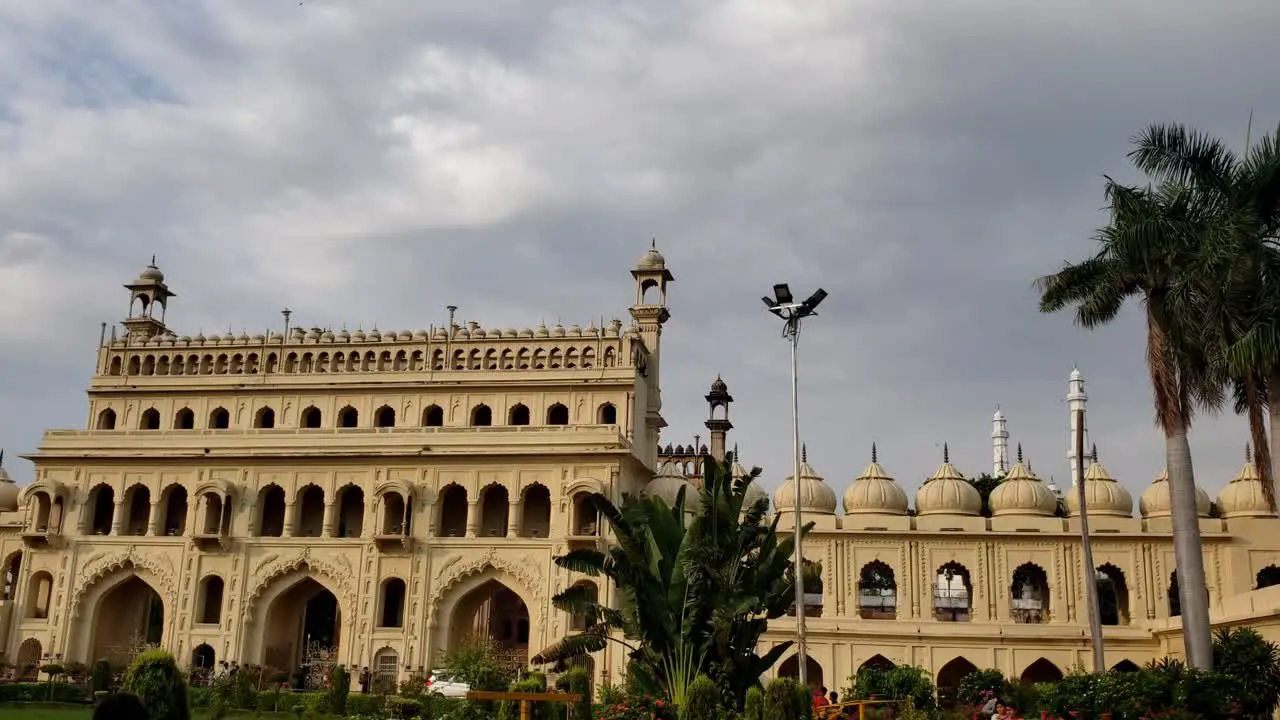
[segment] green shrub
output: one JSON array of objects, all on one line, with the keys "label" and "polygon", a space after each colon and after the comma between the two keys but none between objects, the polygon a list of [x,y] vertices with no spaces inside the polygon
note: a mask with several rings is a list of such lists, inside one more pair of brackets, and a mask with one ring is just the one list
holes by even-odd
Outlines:
[{"label": "green shrub", "polygon": [[339,715],[347,715],[347,706],[350,686],[348,674],[345,669],[340,666],[335,666],[332,671],[330,677],[330,687],[328,694],[327,712]]},{"label": "green shrub", "polygon": [[390,716],[402,720],[411,720],[423,716],[423,704],[418,700],[396,696],[387,696],[385,708]]},{"label": "green shrub", "polygon": [[744,701],[743,720],[764,720],[764,694],[759,686],[753,686],[747,690]]},{"label": "green shrub", "polygon": [[812,713],[812,694],[792,678],[777,678],[769,683],[764,694],[764,720],[810,720]]},{"label": "green shrub", "polygon": [[100,691],[109,692],[112,684],[113,672],[110,662],[105,659],[98,659],[93,664],[90,670],[90,686],[92,691],[96,692]]},{"label": "green shrub", "polygon": [[582,667],[574,667],[557,677],[555,685],[557,690],[561,692],[581,695],[582,699],[571,707],[569,713],[569,720],[592,720],[592,708],[593,704],[592,691],[592,679],[589,671]]},{"label": "green shrub", "polygon": [[1003,698],[1005,689],[1006,681],[1001,671],[996,669],[985,669],[972,672],[961,679],[957,691],[957,699],[963,704],[973,706],[982,706],[992,694]]},{"label": "green shrub", "polygon": [[13,682],[11,683],[0,683],[0,703],[52,702],[57,703],[74,703],[81,704],[90,702],[92,696],[80,686],[62,683]]},{"label": "green shrub", "polygon": [[908,698],[912,699],[915,710],[930,711],[936,706],[934,686],[929,672],[922,668],[904,665],[886,669],[871,667],[861,668],[853,678],[853,686],[844,690],[842,694],[847,700],[865,699],[876,696],[886,699],[902,701]]},{"label": "green shrub", "polygon": [[385,704],[386,697],[372,694],[354,694],[347,697],[346,711],[349,715],[370,716],[381,715]]},{"label": "green shrub", "polygon": [[151,720],[190,720],[186,681],[171,653],[161,650],[147,650],[136,658],[125,675],[123,691],[137,695],[148,709]]},{"label": "green shrub", "polygon": [[685,705],[678,709],[680,720],[717,720],[720,712],[720,693],[714,682],[708,677],[704,675],[698,675],[686,690]]}]

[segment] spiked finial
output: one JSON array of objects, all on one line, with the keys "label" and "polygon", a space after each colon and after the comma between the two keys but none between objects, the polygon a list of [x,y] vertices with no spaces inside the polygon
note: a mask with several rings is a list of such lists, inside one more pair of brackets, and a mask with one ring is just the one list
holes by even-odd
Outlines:
[{"label": "spiked finial", "polygon": [[3,448],[0,448],[0,467],[3,467],[4,452],[5,452]]},{"label": "spiked finial", "polygon": [[1029,474],[1035,475],[1033,470],[1031,461],[1028,458],[1026,465]]},{"label": "spiked finial", "polygon": [[1098,464],[1098,454],[1097,450],[1096,443],[1093,443],[1091,449],[1091,454],[1090,459],[1093,464]]},{"label": "spiked finial", "polygon": [[944,441],[944,446],[943,450],[944,454],[944,463],[949,463],[949,447],[948,443]]},{"label": "spiked finial", "polygon": [[733,455],[735,460],[738,460],[739,456],[739,452],[738,443],[735,442],[733,449]]},{"label": "spiked finial", "polygon": [[1023,461],[1023,451],[1021,443],[1017,443],[1017,463],[1022,465]]},{"label": "spiked finial", "polygon": [[154,253],[151,257],[150,265],[155,266],[156,262],[156,256]]},{"label": "spiked finial", "polygon": [[872,463],[878,463],[878,458],[877,445],[873,440],[871,451],[871,459]]},{"label": "spiked finial", "polygon": [[803,444],[802,443],[801,456],[802,463],[807,463],[807,443]]},{"label": "spiked finial", "polygon": [[[1250,443],[1246,442],[1245,453],[1246,463],[1252,463],[1252,451]],[[2,457],[2,453],[0,453],[0,457]]]},{"label": "spiked finial", "polygon": [[656,249],[656,237],[651,238],[651,249],[657,250]]}]

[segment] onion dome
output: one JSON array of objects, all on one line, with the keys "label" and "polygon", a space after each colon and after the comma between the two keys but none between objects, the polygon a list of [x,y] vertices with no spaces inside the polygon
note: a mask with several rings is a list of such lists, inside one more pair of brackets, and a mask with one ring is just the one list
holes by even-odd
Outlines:
[{"label": "onion dome", "polygon": [[534,336],[538,338],[545,338],[550,336],[550,332],[543,321],[536,330]]},{"label": "onion dome", "polygon": [[370,342],[380,342],[382,338],[381,334],[375,327],[371,332],[366,335],[366,340]]},{"label": "onion dome", "polygon": [[656,238],[651,247],[637,262],[637,269],[644,270],[661,270],[665,269],[665,259],[663,255],[656,250]]},{"label": "onion dome", "polygon": [[448,340],[448,333],[446,329],[442,327],[437,327],[434,331],[432,335],[432,340]]},{"label": "onion dome", "polygon": [[582,327],[577,324],[573,324],[568,328],[567,332],[567,336],[575,338],[582,337],[583,333]]},{"label": "onion dome", "polygon": [[1250,450],[1246,446],[1246,461],[1238,474],[1218,495],[1218,504],[1223,518],[1265,518],[1273,516],[1267,501],[1263,486]]},{"label": "onion dome", "polygon": [[19,488],[5,470],[3,466],[4,451],[0,448],[0,512],[12,512],[18,509],[18,500],[20,492]]},{"label": "onion dome", "polygon": [[873,442],[871,454],[871,462],[845,491],[843,499],[844,511],[845,515],[858,514],[873,514],[906,515],[908,511],[908,499],[904,491],[878,463],[877,448]]},{"label": "onion dome", "polygon": [[916,491],[916,509],[918,515],[959,515],[980,516],[982,503],[980,494],[949,461],[949,446],[944,442],[944,455],[943,462],[931,477]]},{"label": "onion dome", "polygon": [[154,256],[152,262],[145,267],[139,274],[136,284],[164,283],[165,278],[164,274],[156,267]]},{"label": "onion dome", "polygon": [[558,321],[551,331],[551,337],[561,338],[566,336],[566,330],[564,326]]},{"label": "onion dome", "polygon": [[[1084,491],[1089,515],[1120,517],[1132,517],[1133,501],[1129,492],[1107,473],[1097,460],[1096,445],[1091,453],[1092,463],[1084,473]],[[1078,492],[1069,492],[1066,497],[1068,514],[1072,516],[1078,515],[1079,509]]]},{"label": "onion dome", "polygon": [[1057,509],[1057,497],[1032,471],[1028,465],[1024,464],[1021,444],[1017,449],[1017,457],[1015,465],[1009,470],[1000,484],[991,492],[988,502],[993,516],[1053,516]]},{"label": "onion dome", "polygon": [[358,330],[351,334],[351,340],[355,342],[364,342],[366,338],[365,333],[359,328]]},{"label": "onion dome", "polygon": [[[1161,472],[1141,495],[1139,499],[1139,512],[1143,518],[1165,518],[1171,516],[1171,499],[1169,477],[1167,469]],[[1210,517],[1211,500],[1207,492],[1196,486],[1196,499],[1197,515],[1203,518]]]},{"label": "onion dome", "polygon": [[330,330],[326,330],[321,333],[320,337],[320,341],[324,343],[332,343],[336,339],[336,335]]},{"label": "onion dome", "polygon": [[834,491],[824,482],[822,477],[807,463],[807,449],[802,445],[802,459],[800,469],[800,480],[798,493],[794,476],[789,476],[774,495],[774,509],[778,512],[794,512],[798,499],[801,513],[835,515],[837,503]]},{"label": "onion dome", "polygon": [[656,497],[661,499],[670,507],[674,507],[681,489],[685,489],[685,509],[687,513],[694,513],[700,507],[700,497],[697,488],[688,481],[678,464],[669,460],[659,464],[656,474],[652,479],[641,491],[641,497]]}]

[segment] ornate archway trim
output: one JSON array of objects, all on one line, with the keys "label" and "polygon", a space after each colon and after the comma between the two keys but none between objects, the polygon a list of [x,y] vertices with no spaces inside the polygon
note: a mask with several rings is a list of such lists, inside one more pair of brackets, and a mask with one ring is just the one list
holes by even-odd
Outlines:
[{"label": "ornate archway trim", "polygon": [[77,619],[81,615],[83,594],[107,576],[120,570],[141,569],[152,575],[160,587],[154,589],[163,597],[173,598],[177,596],[173,580],[174,572],[171,562],[164,556],[153,557],[135,552],[133,547],[121,552],[97,554],[88,558],[77,573],[79,577],[71,594],[71,620]]},{"label": "ornate archway trim", "polygon": [[337,565],[315,557],[311,557],[309,552],[305,551],[296,555],[284,558],[274,555],[270,555],[260,561],[253,573],[253,590],[245,601],[244,612],[246,618],[252,618],[257,600],[269,586],[281,578],[294,572],[309,571],[321,576],[332,584],[330,589],[345,607],[348,613],[356,611],[356,599],[349,586],[348,579],[352,577],[352,567],[341,568]]},{"label": "ornate archway trim", "polygon": [[38,492],[43,491],[50,496],[50,501],[60,497],[64,500],[70,496],[67,487],[58,481],[46,479],[40,479],[24,487],[19,495],[19,505],[25,505],[28,499]]},{"label": "ornate archway trim", "polygon": [[528,556],[515,560],[499,555],[491,548],[473,558],[454,556],[444,559],[436,571],[430,608],[430,618],[436,617],[442,601],[466,579],[490,570],[496,570],[506,573],[519,581],[522,590],[539,608],[529,607],[531,615],[536,612],[541,613],[544,595],[543,579],[537,569],[538,565],[535,559]]}]

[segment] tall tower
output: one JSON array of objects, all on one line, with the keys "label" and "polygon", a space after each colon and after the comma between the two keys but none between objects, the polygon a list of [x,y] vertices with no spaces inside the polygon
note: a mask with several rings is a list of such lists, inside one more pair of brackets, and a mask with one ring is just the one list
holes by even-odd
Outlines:
[{"label": "tall tower", "polygon": [[[177,296],[166,287],[164,275],[155,264],[155,256],[152,256],[151,263],[142,270],[137,278],[123,286],[131,292],[129,315],[123,322],[127,332],[126,338],[133,342],[143,342],[167,331],[164,321],[167,310],[167,300]],[[158,305],[161,311],[160,317],[156,318],[154,312]]]},{"label": "tall tower", "polygon": [[992,420],[993,464],[993,478],[1002,476],[1008,471],[1008,444],[1009,436],[1006,418],[998,405]]},{"label": "tall tower", "polygon": [[[1089,443],[1087,431],[1087,423],[1082,419],[1078,426],[1076,411],[1082,411],[1082,417],[1086,409],[1087,397],[1085,390],[1085,381],[1077,367],[1072,372],[1069,378],[1069,391],[1067,397],[1067,402],[1069,411],[1070,447],[1067,455],[1070,467],[1072,488],[1076,486],[1078,474],[1084,459],[1076,457],[1076,446],[1081,445],[1087,447]],[[1083,443],[1078,443],[1077,438],[1083,435]]]},{"label": "tall tower", "polygon": [[663,325],[669,320],[670,314],[667,305],[667,285],[675,280],[673,274],[666,268],[665,259],[656,249],[656,239],[651,247],[639,260],[631,273],[634,279],[636,291],[636,304],[630,308],[630,313],[638,328],[640,336],[649,354],[644,372],[647,387],[645,409],[645,447],[656,447],[661,429],[667,425],[661,414],[660,375],[660,339]]},{"label": "tall tower", "polygon": [[722,378],[718,375],[705,398],[709,405],[709,412],[708,419],[705,424],[709,430],[711,440],[710,453],[717,461],[723,462],[726,454],[726,440],[727,432],[733,428],[729,418],[729,406],[733,401]]}]

